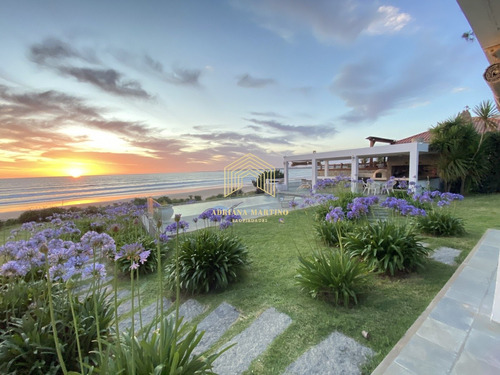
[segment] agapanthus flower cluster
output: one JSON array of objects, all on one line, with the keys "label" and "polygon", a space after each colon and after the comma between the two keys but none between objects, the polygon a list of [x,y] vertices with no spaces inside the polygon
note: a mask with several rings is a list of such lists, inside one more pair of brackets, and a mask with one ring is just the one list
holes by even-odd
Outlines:
[{"label": "agapanthus flower cluster", "polygon": [[[233,222],[237,221],[242,219],[241,215],[240,215],[229,209],[215,208],[210,208],[201,213],[198,217],[192,220],[196,223],[200,219],[204,220],[206,224],[206,222],[219,223],[219,229],[225,229],[233,225]],[[223,213],[227,210],[227,214]]]},{"label": "agapanthus flower cluster", "polygon": [[330,212],[327,213],[325,219],[327,221],[333,222],[335,223],[338,221],[342,221],[345,217],[345,215],[341,207],[336,207],[330,206]]},{"label": "agapanthus flower cluster", "polygon": [[185,232],[188,228],[189,230],[189,223],[183,220],[179,220],[181,221],[175,221],[172,223],[166,226],[164,233],[169,233],[173,234],[177,233],[178,230],[181,231]]},{"label": "agapanthus flower cluster", "polygon": [[388,197],[384,202],[380,203],[380,206],[390,208],[394,210],[400,214],[404,216],[426,216],[426,210],[418,208],[414,206],[409,203],[404,199],[400,199],[393,197]]},{"label": "agapanthus flower cluster", "polygon": [[115,255],[115,260],[124,259],[131,263],[130,269],[133,270],[138,268],[140,264],[144,264],[147,260],[150,254],[150,250],[145,250],[142,244],[135,242],[137,243],[127,244],[121,247],[120,251]]},{"label": "agapanthus flower cluster", "polygon": [[81,239],[81,243],[85,250],[92,251],[97,255],[104,256],[113,256],[116,252],[116,245],[114,239],[106,233],[98,233],[94,231],[89,231],[83,235]]},{"label": "agapanthus flower cluster", "polygon": [[[28,240],[23,240],[12,242],[8,242],[4,245],[0,247],[0,255],[9,260],[0,268],[0,275],[7,277],[25,277],[29,271],[39,275],[44,274],[43,269],[47,261],[49,276],[52,280],[59,281],[59,280],[66,281],[73,276],[82,274],[84,267],[88,263],[92,256],[93,249],[87,242],[85,246],[80,242],[76,242],[65,240],[55,237],[54,233],[48,233],[49,229],[44,229],[40,232],[35,234]],[[102,276],[102,270],[98,273]]]},{"label": "agapanthus flower cluster", "polygon": [[457,200],[463,200],[464,198],[462,195],[453,193],[442,193],[437,190],[433,191],[424,191],[423,193],[419,194],[415,192],[410,192],[409,194],[412,200],[416,202],[432,204],[436,203],[438,207],[448,206],[452,201]]},{"label": "agapanthus flower cluster", "polygon": [[361,218],[366,216],[369,212],[370,206],[374,205],[374,204],[378,203],[378,197],[374,196],[370,196],[368,197],[356,197],[352,202],[347,205],[347,218],[352,220]]},{"label": "agapanthus flower cluster", "polygon": [[329,178],[319,179],[313,187],[314,190],[319,190],[324,189],[331,188],[341,185],[339,186],[349,187],[351,182],[351,180],[350,176],[346,176],[340,175],[333,178]]},{"label": "agapanthus flower cluster", "polygon": [[335,201],[339,199],[340,198],[336,197],[332,194],[325,194],[317,193],[312,196],[314,200],[315,200],[317,204],[321,204],[325,203],[329,201]]}]

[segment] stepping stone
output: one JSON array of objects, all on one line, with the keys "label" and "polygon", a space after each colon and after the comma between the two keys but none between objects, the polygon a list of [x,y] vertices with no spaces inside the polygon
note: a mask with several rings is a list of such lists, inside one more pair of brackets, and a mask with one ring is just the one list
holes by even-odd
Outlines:
[{"label": "stepping stone", "polygon": [[453,248],[445,247],[441,247],[437,249],[430,255],[430,259],[431,258],[439,262],[450,265],[456,265],[455,259],[461,252],[461,251]]},{"label": "stepping stone", "polygon": [[292,319],[288,315],[279,312],[273,308],[270,308],[265,311],[246,329],[231,340],[228,345],[237,344],[222,354],[214,363],[213,371],[220,375],[233,375],[240,374],[247,370],[253,360],[263,353],[276,337],[280,334],[292,323]]},{"label": "stepping stone", "polygon": [[310,349],[301,356],[287,368],[284,374],[289,375],[317,374],[326,375],[347,374],[351,375],[361,374],[360,366],[371,356],[375,353],[372,350],[360,344],[356,341],[338,332],[334,332],[320,343]]},{"label": "stepping stone", "polygon": [[[125,298],[129,298],[130,295],[131,297],[131,291],[128,289],[120,289],[122,290],[117,290],[117,298],[119,301],[125,299]],[[114,296],[111,297],[114,299]]]},{"label": "stepping stone", "polygon": [[[190,299],[185,302],[179,307],[179,316],[183,316],[183,323],[189,322],[205,311],[205,307],[197,301],[192,299]],[[171,318],[175,317],[175,310],[170,313],[168,317]]]},{"label": "stepping stone", "polygon": [[[122,300],[117,309],[117,313],[119,317],[126,314],[130,312],[132,307],[132,300],[133,299],[129,298],[126,300]],[[136,309],[139,305],[139,300],[137,294],[135,294],[134,298],[135,298],[134,302],[134,306]]]},{"label": "stepping stone", "polygon": [[219,340],[219,339],[239,317],[239,312],[234,307],[224,301],[197,326],[198,332],[205,331],[202,339],[194,350],[194,354],[201,354],[207,350]]},{"label": "stepping stone", "polygon": [[[142,309],[141,311],[143,328],[149,325],[156,317],[156,301],[147,306]],[[119,322],[119,327],[120,331],[131,328],[132,322],[132,317],[129,317]],[[137,332],[141,329],[140,322],[140,315],[138,310],[133,316],[135,324],[135,331]],[[169,300],[163,297],[163,309],[166,310],[170,308],[173,303]],[[137,304],[133,307],[138,306]]]}]

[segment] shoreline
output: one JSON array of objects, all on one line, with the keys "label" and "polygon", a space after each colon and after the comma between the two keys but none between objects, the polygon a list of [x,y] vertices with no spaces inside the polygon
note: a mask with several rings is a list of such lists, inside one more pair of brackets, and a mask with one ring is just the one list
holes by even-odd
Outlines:
[{"label": "shoreline", "polygon": [[[154,191],[149,193],[122,195],[100,197],[98,196],[90,198],[72,200],[67,202],[63,201],[50,201],[41,203],[9,206],[0,209],[0,220],[17,219],[23,212],[31,210],[36,210],[53,207],[59,207],[66,208],[75,207],[84,208],[90,206],[105,206],[117,203],[129,202],[135,198],[143,198],[150,197],[157,198],[163,196],[167,196],[171,198],[189,198],[189,195],[200,195],[203,201],[209,197],[224,193],[224,186],[218,186],[216,187],[210,187],[194,189],[190,188],[165,191]],[[255,189],[250,186],[245,186],[242,191],[247,192]]]}]

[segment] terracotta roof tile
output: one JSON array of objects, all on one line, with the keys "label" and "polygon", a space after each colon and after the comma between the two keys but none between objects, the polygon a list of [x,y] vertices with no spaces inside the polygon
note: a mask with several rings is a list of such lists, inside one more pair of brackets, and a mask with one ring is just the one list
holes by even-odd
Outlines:
[{"label": "terracotta roof tile", "polygon": [[[418,141],[428,143],[430,143],[431,139],[431,134],[429,130],[428,130],[396,141],[394,144],[401,144],[410,143]],[[483,127],[483,122],[477,117],[473,117],[472,120],[474,126],[476,130],[479,134],[489,131]],[[497,124],[497,131],[500,131],[500,118],[496,118],[492,120]]]}]

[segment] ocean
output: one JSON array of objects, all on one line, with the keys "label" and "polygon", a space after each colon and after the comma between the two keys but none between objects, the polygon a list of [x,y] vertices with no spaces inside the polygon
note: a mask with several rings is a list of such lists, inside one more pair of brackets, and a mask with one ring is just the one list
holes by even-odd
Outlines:
[{"label": "ocean", "polygon": [[[71,177],[67,176],[61,177],[20,178],[0,179],[0,212],[5,212],[40,208],[57,205],[64,206],[125,198],[165,195],[182,192],[193,192],[204,189],[223,187],[224,181],[224,171],[207,172],[111,175]],[[290,179],[305,178],[310,178],[310,168],[290,169]],[[245,185],[251,185],[251,179],[244,180]]]}]

